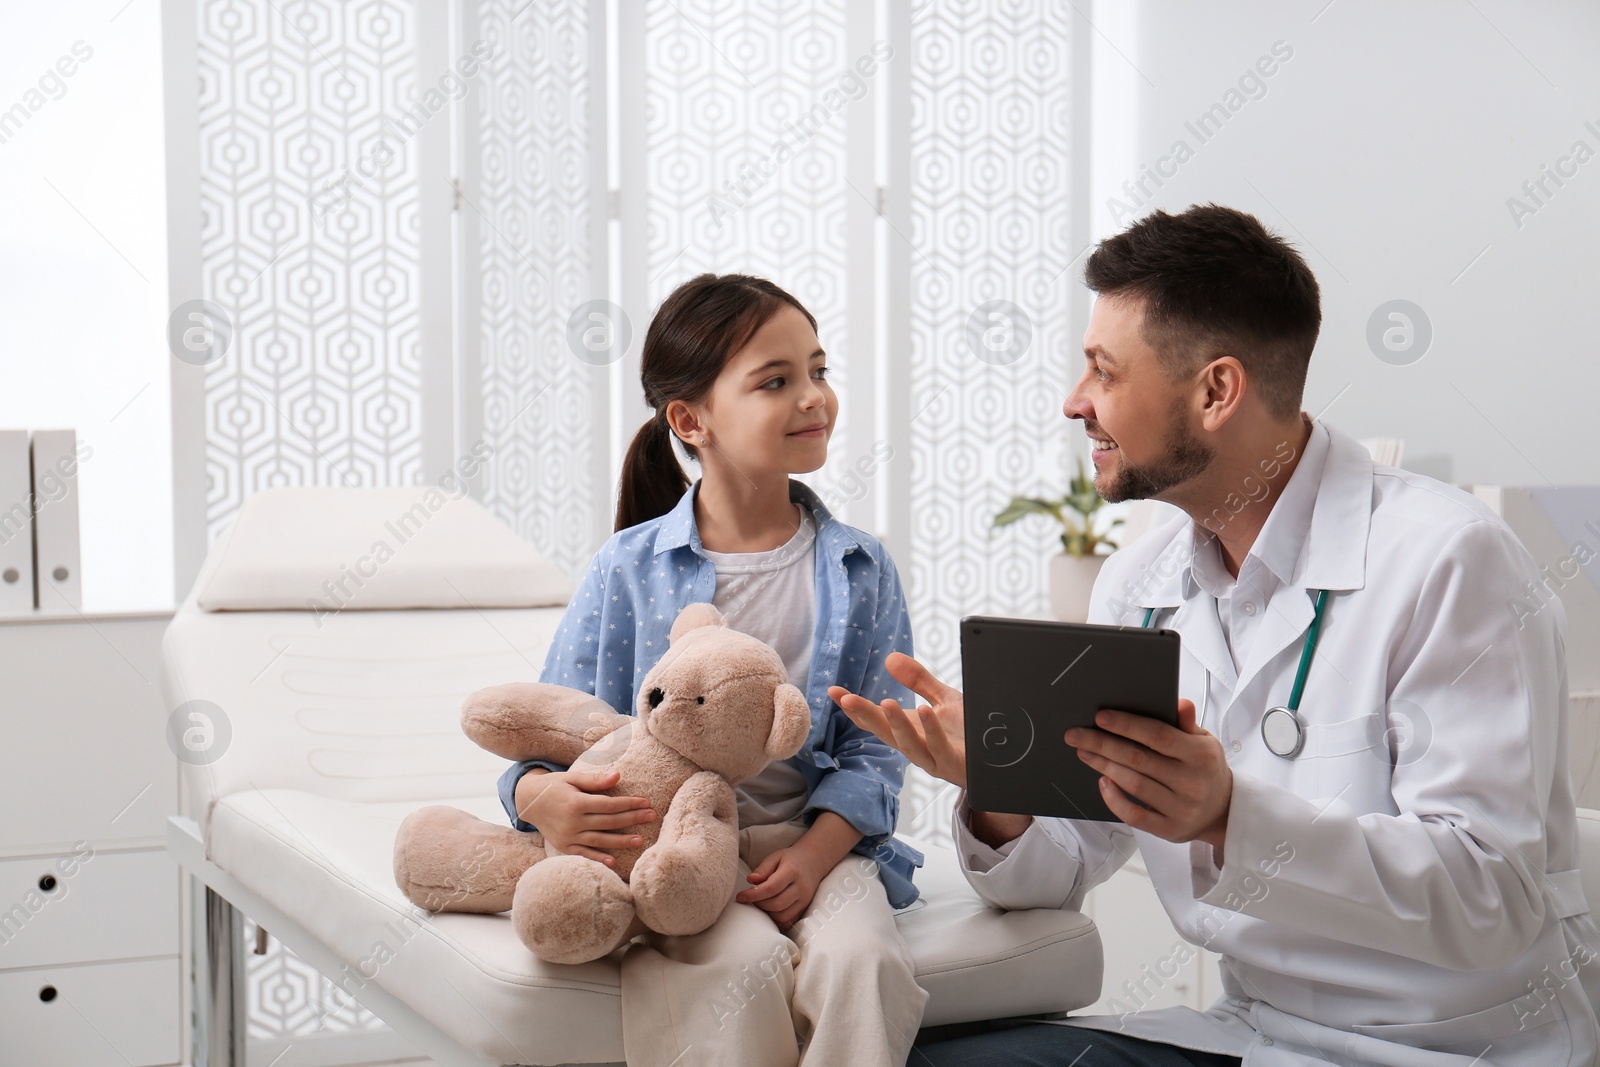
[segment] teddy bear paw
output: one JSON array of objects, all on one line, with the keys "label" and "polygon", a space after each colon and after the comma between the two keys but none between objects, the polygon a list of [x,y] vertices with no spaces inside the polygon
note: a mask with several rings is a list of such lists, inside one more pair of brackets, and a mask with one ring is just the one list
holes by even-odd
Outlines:
[{"label": "teddy bear paw", "polygon": [[520,939],[536,955],[547,962],[572,964],[592,961],[608,954],[640,930],[630,888],[610,867],[582,856],[552,856],[528,869],[517,883],[511,910],[514,926]]}]

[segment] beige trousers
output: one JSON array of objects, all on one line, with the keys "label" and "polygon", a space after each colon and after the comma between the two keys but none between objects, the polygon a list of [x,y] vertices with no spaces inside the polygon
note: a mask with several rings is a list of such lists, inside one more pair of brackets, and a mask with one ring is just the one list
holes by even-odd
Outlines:
[{"label": "beige trousers", "polygon": [[[915,981],[913,960],[898,930],[874,861],[850,854],[823,879],[811,905],[785,936],[760,908],[732,901],[709,931],[683,938],[648,933],[628,947],[623,959],[621,985],[625,1053],[629,1067],[695,1067],[726,1064],[741,1067],[780,1067],[855,1064],[903,1067],[920,1024],[927,994]],[[742,830],[740,891],[749,884],[743,877],[770,853],[793,844],[806,831],[803,823],[791,822]]]}]

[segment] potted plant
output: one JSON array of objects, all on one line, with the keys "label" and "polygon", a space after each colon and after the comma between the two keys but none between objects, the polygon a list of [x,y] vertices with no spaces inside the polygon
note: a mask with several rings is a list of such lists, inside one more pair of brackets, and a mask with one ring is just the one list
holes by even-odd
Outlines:
[{"label": "potted plant", "polygon": [[1086,620],[1091,592],[1104,558],[1117,547],[1113,531],[1124,522],[1119,517],[1106,524],[1099,513],[1105,502],[1099,495],[1080,458],[1066,495],[1058,500],[1017,496],[995,517],[994,528],[1004,527],[1030,515],[1046,516],[1061,524],[1063,552],[1051,557],[1049,576],[1050,600],[1053,613],[1061,621],[1082,622]]}]

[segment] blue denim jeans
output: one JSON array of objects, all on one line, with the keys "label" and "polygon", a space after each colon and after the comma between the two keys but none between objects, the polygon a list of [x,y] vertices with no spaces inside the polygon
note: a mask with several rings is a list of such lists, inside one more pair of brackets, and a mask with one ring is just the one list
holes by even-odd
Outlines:
[{"label": "blue denim jeans", "polygon": [[1027,1023],[914,1047],[907,1067],[1239,1067],[1239,1058],[1151,1042],[1124,1035],[1076,1027],[1038,1023]]}]

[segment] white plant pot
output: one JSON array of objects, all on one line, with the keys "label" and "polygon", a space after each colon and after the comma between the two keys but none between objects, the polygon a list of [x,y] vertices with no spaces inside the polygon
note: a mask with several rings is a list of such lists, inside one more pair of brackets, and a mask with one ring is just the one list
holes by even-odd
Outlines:
[{"label": "white plant pot", "polygon": [[1059,553],[1050,559],[1049,585],[1050,601],[1053,614],[1059,621],[1083,623],[1087,620],[1092,589],[1106,557],[1099,555],[1080,557]]}]

